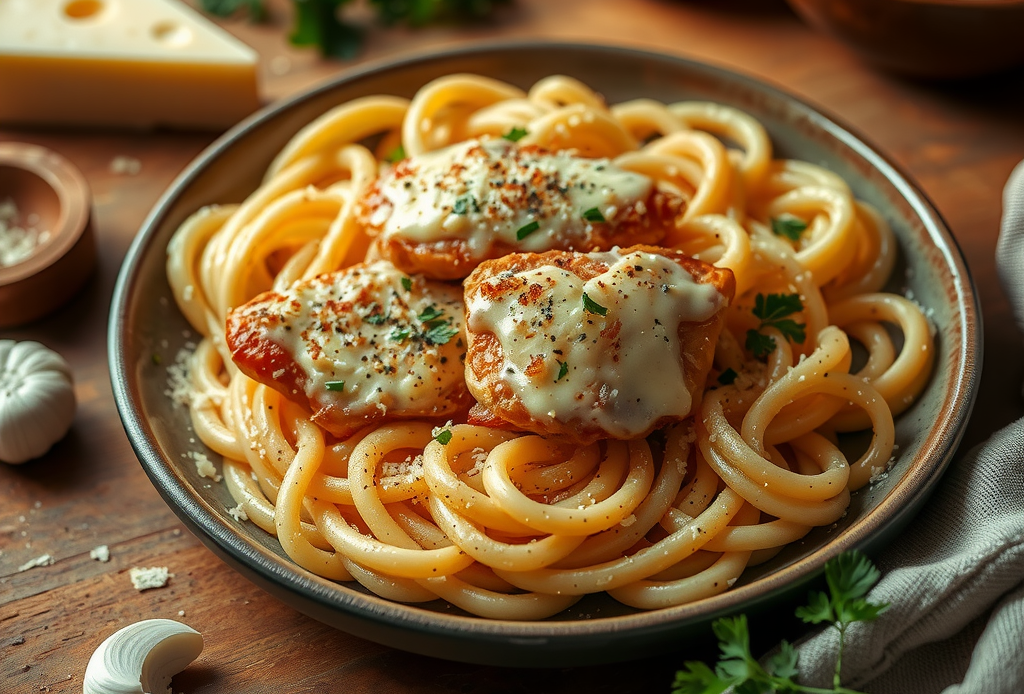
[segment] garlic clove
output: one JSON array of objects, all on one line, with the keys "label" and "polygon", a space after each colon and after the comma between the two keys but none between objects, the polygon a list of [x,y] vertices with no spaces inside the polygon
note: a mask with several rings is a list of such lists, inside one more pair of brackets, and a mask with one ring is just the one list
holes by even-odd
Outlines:
[{"label": "garlic clove", "polygon": [[76,404],[72,374],[69,365],[59,354],[37,342],[27,341],[0,340],[0,461],[17,464],[42,456],[69,431],[74,419]]},{"label": "garlic clove", "polygon": [[171,678],[198,657],[204,646],[202,635],[193,629],[176,621],[167,619],[152,619],[138,622],[122,628],[106,639],[93,654],[87,666],[83,684],[83,694],[165,694],[169,689]]}]

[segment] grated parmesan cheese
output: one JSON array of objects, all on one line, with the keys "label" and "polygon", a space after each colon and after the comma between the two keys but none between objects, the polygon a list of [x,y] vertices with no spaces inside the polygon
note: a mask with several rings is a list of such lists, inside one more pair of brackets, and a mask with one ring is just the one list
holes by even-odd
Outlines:
[{"label": "grated parmesan cheese", "polygon": [[33,220],[38,221],[38,215],[30,215],[23,227],[20,212],[12,199],[8,198],[0,202],[0,267],[9,267],[20,263],[31,257],[35,252],[37,248],[49,241],[51,235],[49,231],[36,229]]},{"label": "grated parmesan cheese", "polygon": [[90,551],[90,558],[101,562],[105,562],[109,561],[110,555],[108,545],[100,545]]},{"label": "grated parmesan cheese", "polygon": [[392,462],[384,462],[381,466],[381,488],[385,489],[403,484],[411,484],[418,480],[423,478],[423,455],[418,455],[414,457],[407,457],[404,461]]},{"label": "grated parmesan cheese", "polygon": [[190,368],[192,355],[195,348],[195,343],[188,343],[177,352],[174,363],[166,368],[168,389],[164,393],[175,403],[181,405],[189,405],[193,390],[190,379]]},{"label": "grated parmesan cheese", "polygon": [[243,522],[248,520],[249,518],[242,504],[238,504],[237,506],[228,509],[229,515],[234,519],[239,522]]},{"label": "grated parmesan cheese", "polygon": [[188,456],[194,460],[197,472],[199,476],[211,479],[215,482],[221,482],[222,476],[218,473],[216,468],[205,453],[194,451],[189,451]]}]

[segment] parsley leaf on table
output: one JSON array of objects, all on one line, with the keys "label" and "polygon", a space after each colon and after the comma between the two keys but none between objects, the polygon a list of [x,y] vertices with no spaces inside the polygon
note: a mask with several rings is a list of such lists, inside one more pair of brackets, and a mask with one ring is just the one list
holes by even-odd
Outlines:
[{"label": "parsley leaf on table", "polygon": [[840,674],[845,631],[852,623],[872,621],[887,608],[886,604],[873,603],[867,600],[866,595],[881,574],[864,555],[854,551],[842,554],[826,563],[825,572],[829,593],[814,592],[809,595],[809,605],[796,609],[796,615],[810,624],[828,623],[839,632],[839,644],[832,690],[803,685],[798,682],[798,653],[792,645],[784,640],[764,666],[751,654],[747,615],[716,620],[711,627],[719,641],[721,657],[714,670],[702,662],[688,662],[676,674],[672,689],[673,694],[720,694],[732,686],[737,694],[859,694],[841,686]]}]

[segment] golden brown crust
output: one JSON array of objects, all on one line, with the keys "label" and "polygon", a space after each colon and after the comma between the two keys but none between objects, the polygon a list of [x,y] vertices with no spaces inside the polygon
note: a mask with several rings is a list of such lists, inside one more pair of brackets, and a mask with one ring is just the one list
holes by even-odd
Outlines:
[{"label": "golden brown crust", "polygon": [[[484,249],[473,249],[468,239],[450,238],[428,241],[418,241],[398,235],[382,235],[383,222],[375,215],[380,208],[390,206],[378,180],[370,186],[357,205],[357,214],[368,233],[374,236],[368,257],[386,259],[404,272],[423,275],[432,279],[449,280],[465,278],[483,260],[495,259],[523,250],[519,246],[495,237]],[[642,244],[655,244],[663,240],[685,206],[684,199],[653,189],[646,200],[623,208],[614,218],[589,224],[583,234],[552,238],[552,249],[586,252]],[[395,177],[402,171],[400,164]]]},{"label": "golden brown crust", "polygon": [[[486,426],[531,432],[583,445],[614,436],[592,422],[579,419],[560,421],[552,418],[538,419],[527,410],[518,392],[501,374],[505,358],[501,342],[494,333],[473,331],[470,318],[467,322],[468,349],[466,359],[466,378],[470,391],[478,402],[470,411],[469,422]],[[550,251],[538,254],[515,254],[482,263],[464,282],[467,308],[478,298],[493,300],[504,291],[521,291],[521,283],[487,282],[503,273],[518,273],[546,266],[554,266],[572,273],[585,281],[605,272],[609,265],[591,255],[565,251]],[[710,319],[699,322],[680,322],[678,329],[680,352],[679,357],[692,403],[690,413],[699,406],[714,356],[715,344],[724,323],[725,311],[720,309]],[[621,250],[622,256],[635,251],[656,254],[671,259],[700,284],[710,284],[727,299],[722,308],[732,301],[735,291],[735,280],[732,271],[715,267],[674,250],[645,245],[637,245]],[[636,438],[646,436],[656,429],[686,418],[687,415],[661,417]],[[607,402],[609,395],[601,393],[601,383],[590,384],[600,405]],[[628,344],[629,336],[609,335],[610,344],[621,350],[624,341]],[[618,330],[616,321],[607,331]],[[617,359],[616,353],[609,353],[606,358]]]},{"label": "golden brown crust", "polygon": [[[228,312],[224,339],[234,362],[246,376],[272,388],[311,413],[311,420],[341,439],[366,426],[413,418],[456,419],[464,418],[473,401],[459,372],[447,385],[423,384],[424,395],[408,402],[389,397],[386,407],[370,393],[352,395],[353,376],[341,374],[342,389],[334,390],[324,387],[324,376],[308,373],[297,353],[321,355],[325,343],[316,335],[333,333],[353,335],[362,330],[360,337],[331,351],[336,354],[344,353],[337,365],[342,370],[345,364],[365,362],[376,366],[377,373],[392,374],[389,381],[410,372],[412,362],[457,365],[462,343],[462,336],[451,336],[449,341],[431,348],[426,326],[416,317],[426,303],[443,309],[437,322],[461,328],[463,311],[458,289],[412,277],[409,290],[388,294],[397,271],[376,271],[375,266],[359,265],[298,283],[286,292],[267,292]],[[334,300],[333,290],[351,287],[344,300]],[[303,307],[314,303],[320,307],[302,319]],[[442,382],[436,368],[429,376]],[[394,338],[397,330],[406,334],[401,340]],[[280,339],[285,334],[293,336],[289,341]]]}]

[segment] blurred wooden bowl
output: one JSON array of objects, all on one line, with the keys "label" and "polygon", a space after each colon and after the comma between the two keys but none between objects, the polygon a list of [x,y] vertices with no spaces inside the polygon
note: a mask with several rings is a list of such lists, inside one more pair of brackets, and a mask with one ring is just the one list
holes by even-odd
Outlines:
[{"label": "blurred wooden bowl", "polygon": [[36,145],[3,141],[0,145],[0,205],[10,200],[18,210],[21,224],[32,225],[45,233],[39,244],[25,259],[10,265],[0,265],[0,328],[14,327],[41,318],[67,301],[79,290],[95,266],[95,244],[91,227],[91,197],[84,177],[69,161],[54,152]]},{"label": "blurred wooden bowl", "polygon": [[912,76],[938,78],[960,78],[984,74],[1024,63],[1024,0],[787,0],[792,8],[810,25],[846,44],[869,62],[889,70]]}]

